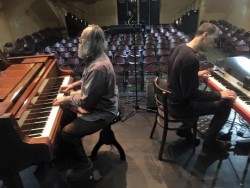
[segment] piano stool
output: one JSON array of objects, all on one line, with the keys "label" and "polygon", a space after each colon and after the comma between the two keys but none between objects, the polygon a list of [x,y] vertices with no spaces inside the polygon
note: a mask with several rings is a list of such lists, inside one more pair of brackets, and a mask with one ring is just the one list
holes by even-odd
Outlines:
[{"label": "piano stool", "polygon": [[120,145],[116,139],[113,131],[111,128],[111,126],[121,120],[122,115],[120,109],[117,114],[117,115],[113,121],[101,130],[98,142],[96,144],[92,150],[91,155],[91,159],[95,160],[97,157],[98,150],[100,149],[102,145],[106,144],[107,145],[114,145],[117,149],[120,155],[120,159],[124,161],[126,161],[126,158],[124,150],[121,145]]}]

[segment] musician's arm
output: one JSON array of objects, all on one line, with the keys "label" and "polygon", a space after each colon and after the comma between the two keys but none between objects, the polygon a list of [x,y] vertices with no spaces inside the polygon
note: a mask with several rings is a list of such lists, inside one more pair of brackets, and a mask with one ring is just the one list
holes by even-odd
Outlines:
[{"label": "musician's arm", "polygon": [[[185,67],[181,70],[180,77],[180,82],[182,90],[181,90],[183,98],[195,101],[211,101],[220,100],[221,98],[221,96],[219,92],[211,91],[205,91],[199,90],[199,68],[198,63],[195,63],[195,62]],[[205,73],[205,72],[206,71],[202,72]]]},{"label": "musician's arm", "polygon": [[72,83],[72,87],[74,88],[81,85],[82,81],[83,80],[79,80],[77,81]]},{"label": "musician's arm", "polygon": [[64,102],[63,104],[66,105],[84,107],[82,108],[88,109],[93,108],[105,89],[105,81],[104,83],[105,78],[105,74],[100,70],[92,70],[86,75],[86,79],[84,82],[81,95],[67,96],[65,97]]}]

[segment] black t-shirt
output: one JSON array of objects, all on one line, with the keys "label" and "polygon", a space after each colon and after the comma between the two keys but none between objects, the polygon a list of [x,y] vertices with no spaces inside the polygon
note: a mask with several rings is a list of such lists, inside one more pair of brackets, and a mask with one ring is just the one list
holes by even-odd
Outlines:
[{"label": "black t-shirt", "polygon": [[196,52],[185,44],[180,44],[174,51],[170,58],[168,77],[168,87],[170,91],[175,95],[169,102],[170,109],[174,110],[178,110],[179,108],[183,108],[187,107],[190,101],[199,101],[208,102],[218,100],[220,100],[220,93],[212,91],[207,91],[199,90],[199,80],[198,76],[199,66],[199,62],[196,56]]}]

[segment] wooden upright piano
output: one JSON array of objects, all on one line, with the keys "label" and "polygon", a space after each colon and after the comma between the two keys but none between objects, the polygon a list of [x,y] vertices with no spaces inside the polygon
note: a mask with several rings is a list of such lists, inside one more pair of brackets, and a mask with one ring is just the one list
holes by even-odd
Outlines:
[{"label": "wooden upright piano", "polygon": [[52,106],[52,100],[55,98],[63,95],[62,93],[58,93],[58,89],[62,86],[72,82],[72,77],[68,74],[71,72],[62,72],[58,67],[54,55],[44,55],[40,56],[36,56],[12,58],[9,62],[9,66],[4,70],[0,72],[0,153],[0,180],[2,178],[6,187],[22,187],[22,183],[18,172],[22,169],[36,163],[47,161],[51,159],[59,127],[62,111],[59,106]]}]

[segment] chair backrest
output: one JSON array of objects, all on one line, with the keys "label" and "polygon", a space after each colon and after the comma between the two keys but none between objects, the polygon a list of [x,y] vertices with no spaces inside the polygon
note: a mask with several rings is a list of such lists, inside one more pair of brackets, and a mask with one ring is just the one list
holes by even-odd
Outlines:
[{"label": "chair backrest", "polygon": [[168,97],[169,99],[172,95],[172,94],[167,88],[167,79],[163,79],[163,78],[156,77],[154,80],[154,88],[155,94],[156,104],[158,108],[158,114],[164,118],[166,120],[168,120],[168,107],[167,109],[168,103]]}]

